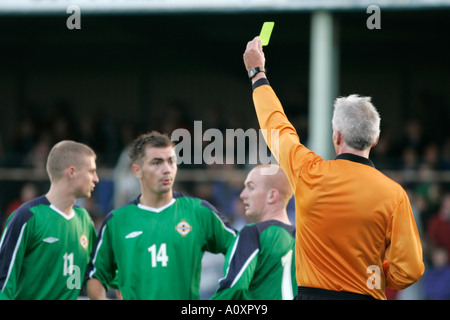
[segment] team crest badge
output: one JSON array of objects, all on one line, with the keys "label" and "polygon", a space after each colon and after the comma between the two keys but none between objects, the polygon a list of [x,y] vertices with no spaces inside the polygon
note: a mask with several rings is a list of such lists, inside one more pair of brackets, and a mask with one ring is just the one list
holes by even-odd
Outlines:
[{"label": "team crest badge", "polygon": [[192,228],[186,220],[181,220],[176,226],[175,228],[183,237],[187,235],[188,233],[192,231]]},{"label": "team crest badge", "polygon": [[83,233],[80,237],[79,241],[80,241],[81,246],[85,249],[87,249],[88,245],[89,245],[89,241],[85,234]]}]

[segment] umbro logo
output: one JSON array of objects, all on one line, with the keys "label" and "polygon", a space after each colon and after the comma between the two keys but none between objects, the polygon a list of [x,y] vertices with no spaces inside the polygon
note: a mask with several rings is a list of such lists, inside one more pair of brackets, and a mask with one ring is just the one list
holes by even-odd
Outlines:
[{"label": "umbro logo", "polygon": [[140,231],[136,231],[132,232],[125,236],[125,239],[134,238],[142,234],[144,232]]},{"label": "umbro logo", "polygon": [[43,242],[52,243],[59,241],[59,239],[54,237],[50,237],[46,238],[42,240]]}]

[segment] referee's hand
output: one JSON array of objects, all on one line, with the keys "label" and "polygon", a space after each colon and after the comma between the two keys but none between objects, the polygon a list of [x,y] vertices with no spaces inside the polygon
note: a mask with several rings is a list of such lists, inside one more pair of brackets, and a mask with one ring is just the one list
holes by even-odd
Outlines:
[{"label": "referee's hand", "polygon": [[[265,58],[262,45],[260,40],[259,37],[255,37],[254,39],[248,42],[246,49],[243,55],[243,58],[246,69],[248,71],[252,68],[261,67],[265,67]],[[265,73],[259,73],[262,75]]]}]

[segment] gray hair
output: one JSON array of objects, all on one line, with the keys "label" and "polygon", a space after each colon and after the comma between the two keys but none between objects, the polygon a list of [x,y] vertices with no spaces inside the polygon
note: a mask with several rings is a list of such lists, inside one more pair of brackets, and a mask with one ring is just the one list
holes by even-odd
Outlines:
[{"label": "gray hair", "polygon": [[373,145],[378,139],[380,132],[380,117],[376,109],[371,102],[371,97],[362,97],[356,94],[352,94],[347,97],[340,97],[335,100],[332,124],[333,131],[339,131],[342,137],[348,146],[358,150],[363,150]]}]

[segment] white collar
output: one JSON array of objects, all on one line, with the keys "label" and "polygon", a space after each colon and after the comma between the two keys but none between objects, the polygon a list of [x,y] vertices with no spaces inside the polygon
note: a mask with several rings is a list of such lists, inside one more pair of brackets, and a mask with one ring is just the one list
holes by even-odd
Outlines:
[{"label": "white collar", "polygon": [[148,211],[157,212],[157,213],[162,211],[174,204],[176,199],[174,198],[172,198],[170,202],[167,204],[163,206],[158,208],[154,208],[152,207],[146,206],[140,203],[138,203],[138,207],[141,209]]},{"label": "white collar", "polygon": [[75,215],[75,211],[74,213],[73,207],[70,214],[68,215],[66,214],[62,211],[57,208],[52,204],[50,206],[51,210],[52,209],[56,212],[62,216],[67,220],[68,220],[72,219]]}]

